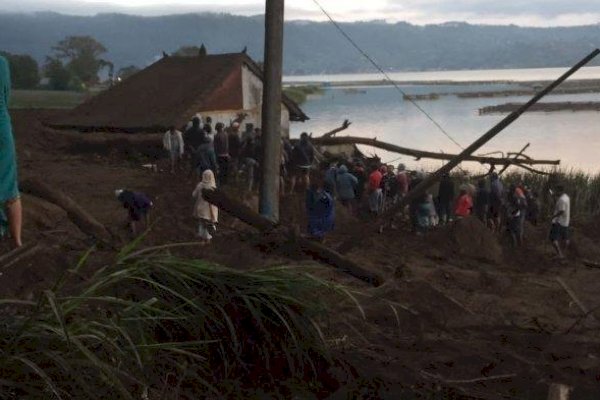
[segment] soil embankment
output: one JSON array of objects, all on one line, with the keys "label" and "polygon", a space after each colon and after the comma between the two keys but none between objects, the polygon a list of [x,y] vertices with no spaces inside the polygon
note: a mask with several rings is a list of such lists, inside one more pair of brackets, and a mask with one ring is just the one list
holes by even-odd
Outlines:
[{"label": "soil embankment", "polygon": [[[599,233],[595,220],[575,222],[573,245],[566,265],[552,259],[546,226],[527,226],[525,247],[513,250],[503,236],[494,235],[476,220],[467,220],[417,238],[403,227],[380,234],[364,231],[364,223],[339,208],[335,231],[326,243],[334,247],[356,232],[364,232],[363,241],[348,256],[365,268],[383,275],[386,283],[376,289],[323,265],[319,265],[285,248],[273,247],[252,229],[223,214],[214,243],[208,247],[189,247],[171,251],[181,256],[203,258],[237,269],[249,270],[279,265],[310,265],[315,275],[346,286],[356,301],[343,304],[329,304],[330,320],[323,328],[333,353],[351,362],[364,379],[347,383],[337,394],[347,391],[349,398],[358,398],[367,391],[374,398],[399,398],[399,394],[407,392],[442,398],[527,399],[545,398],[551,382],[574,386],[573,398],[593,398],[600,389],[600,351],[599,324],[592,318],[586,318],[556,278],[561,278],[590,310],[599,306],[600,270],[586,267],[581,260],[600,260]],[[147,193],[155,200],[154,224],[143,245],[153,245],[194,241],[195,222],[191,216],[194,181],[183,174],[154,173],[142,167],[146,146],[156,149],[147,138],[140,138],[140,149],[120,148],[112,139],[55,132],[39,123],[48,113],[21,110],[13,115],[22,179],[36,177],[66,193],[109,229],[124,244],[129,241],[124,212],[114,198],[114,189],[129,188]],[[89,238],[74,225],[63,210],[38,198],[24,196],[26,222],[25,241],[39,245],[37,253],[6,268],[1,267],[0,297],[31,299],[75,263],[91,245]],[[303,196],[283,198],[281,214],[285,224],[303,226]],[[98,264],[115,256],[115,250],[101,247],[96,254]],[[229,189],[248,204],[256,206],[256,199]],[[3,244],[0,255],[8,249]]]}]

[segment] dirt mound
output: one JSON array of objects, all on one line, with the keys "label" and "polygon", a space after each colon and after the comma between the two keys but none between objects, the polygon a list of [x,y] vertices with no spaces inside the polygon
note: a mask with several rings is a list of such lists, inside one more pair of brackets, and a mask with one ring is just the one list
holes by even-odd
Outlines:
[{"label": "dirt mound", "polygon": [[66,213],[66,212],[57,206],[34,196],[24,194],[22,195],[24,218],[24,230],[36,230],[55,229],[61,224],[70,222]]},{"label": "dirt mound", "polygon": [[502,262],[502,248],[494,234],[478,219],[474,217],[462,219],[455,222],[449,230],[449,239],[453,246],[454,251],[460,255],[471,258],[487,262],[498,263]]}]

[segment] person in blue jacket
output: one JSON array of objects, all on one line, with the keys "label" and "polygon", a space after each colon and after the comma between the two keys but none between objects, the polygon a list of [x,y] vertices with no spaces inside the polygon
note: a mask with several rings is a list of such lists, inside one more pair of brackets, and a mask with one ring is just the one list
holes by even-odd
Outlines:
[{"label": "person in blue jacket", "polygon": [[317,241],[322,242],[328,232],[332,231],[334,227],[335,215],[335,203],[331,194],[324,190],[323,185],[313,180],[306,192],[306,207],[308,218],[308,233],[311,238]]}]

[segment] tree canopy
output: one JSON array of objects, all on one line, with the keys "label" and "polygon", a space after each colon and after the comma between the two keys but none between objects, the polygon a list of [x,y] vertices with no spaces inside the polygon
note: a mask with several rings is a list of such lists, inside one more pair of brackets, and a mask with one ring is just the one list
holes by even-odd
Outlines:
[{"label": "tree canopy", "polygon": [[5,57],[9,63],[11,71],[11,84],[14,89],[32,89],[38,86],[40,79],[39,67],[37,62],[29,55],[18,55],[0,51],[0,55]]},{"label": "tree canopy", "polygon": [[55,54],[54,59],[64,62],[67,70],[77,79],[87,86],[95,84],[99,82],[98,73],[100,69],[110,64],[110,63],[100,58],[101,55],[107,52],[107,49],[100,43],[90,36],[70,36],[60,41],[53,49]]}]

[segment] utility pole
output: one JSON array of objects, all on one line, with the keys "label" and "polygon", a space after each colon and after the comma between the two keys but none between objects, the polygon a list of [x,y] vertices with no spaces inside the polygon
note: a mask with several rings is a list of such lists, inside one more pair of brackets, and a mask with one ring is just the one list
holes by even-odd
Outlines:
[{"label": "utility pole", "polygon": [[262,122],[262,149],[260,195],[259,206],[260,214],[274,222],[278,222],[279,218],[280,161],[281,157],[281,120],[282,86],[283,38],[284,14],[284,0],[266,0],[263,87]]}]

